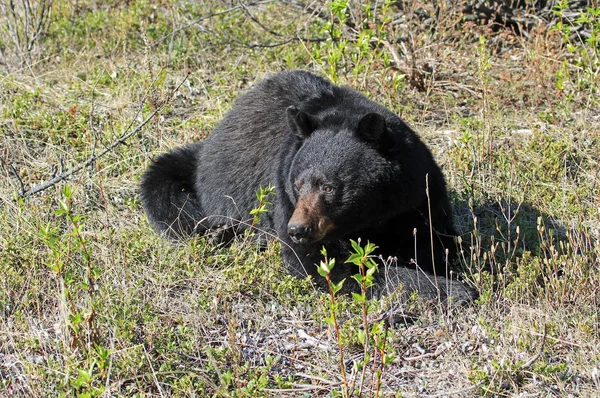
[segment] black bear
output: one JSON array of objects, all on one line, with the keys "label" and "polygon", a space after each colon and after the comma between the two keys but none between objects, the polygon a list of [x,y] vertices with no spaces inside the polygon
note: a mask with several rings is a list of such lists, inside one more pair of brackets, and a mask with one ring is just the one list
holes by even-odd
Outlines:
[{"label": "black bear", "polygon": [[418,290],[426,296],[451,294],[461,299],[474,297],[476,293],[464,284],[445,278],[456,256],[453,219],[443,175],[428,149],[413,131],[395,114],[350,88],[334,85],[322,78],[306,71],[285,71],[264,79],[240,97],[205,141],[181,147],[161,156],[151,164],[141,180],[142,202],[154,229],[173,238],[219,230],[225,240],[249,227],[249,212],[257,205],[256,190],[271,184],[277,188],[274,209],[262,216],[257,229],[282,241],[283,258],[290,272],[298,276],[312,275],[319,285],[325,284],[315,265],[323,258],[320,251],[324,245],[329,257],[337,260],[331,277],[335,282],[347,277],[344,287],[346,291],[358,291],[358,285],[349,277],[357,272],[357,266],[345,263],[350,253],[350,239],[374,242],[383,258],[396,257],[404,267],[388,267],[387,274],[380,271],[374,293],[381,292],[391,284],[402,283],[408,291]]}]

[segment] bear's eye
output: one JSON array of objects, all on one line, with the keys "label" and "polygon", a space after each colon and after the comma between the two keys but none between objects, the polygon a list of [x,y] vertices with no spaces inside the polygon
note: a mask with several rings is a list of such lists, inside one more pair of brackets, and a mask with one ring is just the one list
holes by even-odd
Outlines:
[{"label": "bear's eye", "polygon": [[335,190],[334,189],[331,185],[325,184],[322,186],[322,190],[326,193],[331,193]]}]

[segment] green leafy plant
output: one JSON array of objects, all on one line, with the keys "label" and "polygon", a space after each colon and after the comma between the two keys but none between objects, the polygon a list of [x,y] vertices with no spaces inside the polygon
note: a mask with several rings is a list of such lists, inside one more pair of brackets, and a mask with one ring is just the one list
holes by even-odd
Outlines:
[{"label": "green leafy plant", "polygon": [[362,312],[363,329],[357,331],[358,342],[363,345],[363,358],[359,366],[361,370],[361,375],[359,385],[359,396],[364,381],[366,366],[370,360],[369,345],[369,328],[367,316],[368,315],[367,296],[367,289],[374,285],[374,274],[378,269],[377,265],[370,256],[373,251],[378,247],[373,244],[368,242],[364,248],[360,244],[360,239],[357,241],[351,240],[351,244],[354,252],[345,262],[355,264],[359,269],[359,273],[351,276],[360,285],[361,293],[352,292],[353,300],[361,306]]},{"label": "green leafy plant", "polygon": [[96,292],[98,288],[96,281],[100,274],[99,269],[95,266],[90,245],[84,234],[85,224],[85,217],[75,211],[72,204],[74,191],[72,187],[66,185],[62,191],[62,199],[58,200],[59,208],[54,212],[58,216],[64,218],[69,229],[67,233],[60,233],[59,227],[48,225],[40,228],[39,235],[52,254],[46,264],[54,274],[57,281],[57,290],[60,297],[58,301],[65,304],[62,310],[68,330],[69,340],[68,345],[72,347],[80,347],[85,358],[83,367],[76,365],[77,376],[69,383],[81,396],[100,396],[103,392],[103,387],[99,382],[105,378],[110,358],[110,352],[101,345],[95,323],[99,304],[96,298]]},{"label": "green leafy plant", "polygon": [[335,265],[335,258],[328,259],[325,247],[323,247],[321,253],[325,260],[321,260],[317,268],[319,275],[326,279],[330,298],[329,306],[330,316],[324,320],[334,328],[336,339],[338,343],[340,372],[341,372],[343,385],[342,386],[342,393],[344,397],[348,397],[348,382],[345,367],[343,346],[340,331],[340,329],[336,314],[338,309],[338,305],[335,299],[337,293],[342,289],[345,279],[343,279],[339,282],[336,283],[331,280],[331,272]]},{"label": "green leafy plant", "polygon": [[355,363],[355,373],[353,378],[349,381],[346,373],[344,361],[344,351],[340,328],[336,314],[338,310],[337,293],[342,289],[345,279],[336,283],[331,280],[331,272],[335,266],[335,259],[328,259],[325,247],[321,252],[324,258],[318,266],[318,274],[325,278],[328,286],[330,299],[329,303],[330,315],[326,320],[334,329],[338,346],[339,361],[343,384],[342,395],[346,397],[350,394],[362,396],[365,383],[366,368],[372,362],[372,384],[375,397],[379,396],[381,384],[381,377],[384,367],[390,364],[395,359],[394,355],[386,353],[387,329],[383,321],[370,324],[368,317],[371,312],[368,297],[368,289],[375,285],[375,274],[378,270],[378,265],[371,255],[378,247],[369,241],[363,248],[359,239],[358,241],[350,240],[353,251],[346,262],[358,266],[358,272],[352,276],[360,288],[360,293],[352,292],[352,300],[361,308],[361,317],[362,327],[356,330],[356,339],[363,347],[363,358]]},{"label": "green leafy plant", "polygon": [[[360,285],[361,293],[352,293],[353,300],[361,306],[362,310],[362,317],[363,329],[357,331],[358,342],[363,345],[363,359],[357,364],[360,369],[360,380],[358,383],[358,395],[361,395],[364,382],[366,368],[372,357],[373,359],[373,376],[375,379],[375,396],[379,396],[381,375],[384,366],[389,364],[394,359],[393,355],[385,354],[385,346],[387,333],[387,329],[382,321],[375,323],[369,327],[368,316],[370,312],[367,297],[367,292],[375,283],[375,274],[378,270],[378,266],[371,255],[378,247],[369,241],[363,248],[359,241],[351,240],[351,244],[354,251],[346,261],[355,265],[359,268],[359,273],[351,276]],[[375,358],[378,353],[379,357],[379,363]]]},{"label": "green leafy plant", "polygon": [[[564,61],[556,76],[556,86],[559,90],[567,92],[568,100],[572,100],[573,90],[567,90],[566,78],[575,78],[575,90],[585,90],[591,93],[597,93],[600,86],[600,7],[596,6],[588,7],[584,10],[580,10],[577,18],[567,18],[567,12],[569,5],[569,0],[560,0],[554,7],[553,12],[559,19],[552,29],[560,35],[564,46],[572,56]],[[588,33],[584,38],[578,34],[574,34],[576,27],[585,27]],[[567,63],[571,64],[575,68],[568,68]]]},{"label": "green leafy plant", "polygon": [[269,211],[269,206],[273,204],[270,201],[269,197],[275,194],[275,187],[270,185],[266,187],[260,187],[256,194],[257,199],[258,203],[257,207],[251,210],[249,214],[253,216],[252,222],[250,228],[255,227],[260,221],[261,215]]}]

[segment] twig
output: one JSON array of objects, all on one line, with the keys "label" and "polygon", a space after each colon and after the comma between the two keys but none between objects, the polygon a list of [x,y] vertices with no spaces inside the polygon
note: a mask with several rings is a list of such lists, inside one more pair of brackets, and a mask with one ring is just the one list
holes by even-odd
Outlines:
[{"label": "twig", "polygon": [[161,397],[165,396],[162,389],[160,384],[156,373],[152,364],[152,361],[146,349],[146,345],[142,345],[143,351],[146,358],[151,371],[152,378],[157,389]]},{"label": "twig", "polygon": [[34,36],[31,38],[29,51],[32,49],[35,42],[39,36],[46,33],[50,24],[53,0],[49,1],[50,2],[42,1],[40,14],[36,28]]},{"label": "twig", "polygon": [[45,183],[36,186],[22,194],[21,197],[27,197],[44,190],[52,186],[68,177],[93,163],[95,161],[109,152],[117,146],[125,142],[130,137],[136,133],[148,123],[162,108],[157,108],[154,112],[132,131],[122,136],[97,155],[90,156],[87,161],[76,166],[58,175]]},{"label": "twig", "polygon": [[431,395],[426,395],[424,396],[430,398],[439,397],[445,397],[458,396],[476,389],[480,387],[483,383],[482,381],[479,382],[475,384],[475,385],[460,389],[442,392]]},{"label": "twig", "polygon": [[93,143],[90,157],[94,157],[97,147],[98,137],[93,125],[93,118],[95,102],[95,91],[98,83],[100,79],[100,76],[94,84],[92,88],[91,97],[90,112],[88,120],[88,125],[93,136]]},{"label": "twig", "polygon": [[241,7],[244,11],[247,16],[260,27],[264,30],[272,35],[280,37],[283,36],[279,33],[274,31],[267,27],[263,24],[256,18],[254,16],[243,2],[244,1],[240,0],[239,3]]},{"label": "twig", "polygon": [[318,348],[323,350],[327,350],[330,349],[329,345],[325,344],[319,340],[309,335],[302,329],[298,329],[298,337],[299,337],[305,340],[310,346]]},{"label": "twig", "polygon": [[321,38],[315,37],[317,38],[297,37],[291,37],[286,39],[279,42],[273,43],[261,43],[255,44],[245,43],[238,40],[238,43],[244,47],[251,49],[256,48],[273,48],[277,47],[282,46],[295,41],[312,42],[314,43],[319,42],[323,42],[331,39],[328,38]]},{"label": "twig", "polygon": [[18,173],[18,172],[12,164],[9,165],[9,166],[14,175],[17,179],[19,183],[20,187],[19,197],[20,195],[22,198],[25,192],[24,184],[21,178]]},{"label": "twig", "polygon": [[433,274],[435,282],[435,287],[437,292],[438,299],[438,303],[441,307],[441,302],[440,289],[438,283],[435,261],[435,250],[434,243],[433,226],[433,222],[431,208],[431,200],[429,186],[429,174],[426,174],[425,177],[426,187],[426,191],[425,189],[427,199],[429,220],[429,227],[431,250],[431,261],[433,270]]},{"label": "twig", "polygon": [[284,38],[284,40],[277,43],[267,44],[269,43],[259,44],[243,44],[246,46],[253,48],[270,48],[280,46],[295,41],[318,42],[329,40],[329,38],[317,38],[294,36],[285,38],[285,36],[278,32],[274,31],[262,23],[252,14],[247,6],[240,0],[240,4],[244,11],[247,16],[255,23],[261,28],[268,33],[272,35],[277,37]]},{"label": "twig", "polygon": [[549,339],[560,343],[575,347],[582,349],[584,349],[589,348],[589,347],[562,339],[547,335],[546,330],[544,330],[544,334],[521,328],[517,328],[517,330],[519,330],[528,333],[532,335],[545,337],[545,339]]},{"label": "twig", "polygon": [[29,64],[33,63],[32,53],[39,40],[46,34],[51,21],[52,6],[53,0],[42,0],[33,6],[29,0],[22,0],[20,5],[13,0],[9,0],[8,3],[3,0],[0,3],[0,9],[5,17],[6,25],[8,32],[12,38],[15,52],[18,53],[24,63]]},{"label": "twig", "polygon": [[519,367],[519,370],[523,370],[527,369],[535,362],[536,362],[543,353],[546,337],[547,333],[547,329],[545,324],[544,327],[544,332],[541,339],[540,346],[539,350],[536,355],[535,355],[526,362]]},{"label": "twig", "polygon": [[300,372],[296,372],[294,375],[297,377],[299,377],[317,381],[319,381],[325,384],[332,386],[337,386],[341,384],[341,382],[332,381],[315,375],[311,375],[306,373]]},{"label": "twig", "polygon": [[[54,185],[88,166],[111,151],[116,147],[127,142],[125,141],[138,132],[158,113],[163,109],[166,103],[155,109],[143,122],[142,122],[136,127],[128,133],[125,133],[113,142],[97,155],[93,154],[88,158],[88,160],[64,172],[62,172],[58,175],[50,180],[42,184],[36,186],[27,191],[21,193],[21,197],[27,197],[42,191]],[[173,93],[176,92],[187,79],[187,75],[173,91]],[[132,121],[125,131],[129,130],[133,124],[133,119]],[[140,105],[140,112],[142,108]]]},{"label": "twig", "polygon": [[424,353],[420,355],[411,357],[405,357],[401,359],[406,362],[411,362],[420,360],[428,358],[436,358],[446,352],[450,347],[450,345],[441,345],[437,348],[435,352]]},{"label": "twig", "polygon": [[292,386],[297,388],[275,389],[261,389],[261,391],[280,394],[287,393],[292,393],[307,392],[315,390],[328,390],[331,388],[328,386],[324,386],[305,384],[301,384],[293,383]]},{"label": "twig", "polygon": [[310,4],[299,1],[290,0],[292,1],[283,1],[284,3],[289,4],[297,8],[302,9],[303,12],[310,14],[311,19],[313,17],[317,17],[324,21],[330,21],[330,16],[326,13],[322,11],[324,6],[322,4],[321,9],[312,6],[313,3]]},{"label": "twig", "polygon": [[234,37],[229,37],[233,42],[242,47],[251,49],[258,48],[275,48],[295,41],[312,42],[321,42],[329,40],[331,38],[323,38],[301,37],[299,36],[285,37],[281,34],[272,30],[263,24],[255,17],[251,14],[248,7],[270,3],[276,0],[263,0],[244,4],[240,1],[240,5],[234,6],[222,11],[216,12],[199,18],[179,28],[173,30],[173,31],[152,43],[149,47],[154,48],[163,41],[173,36],[179,32],[185,30],[198,23],[211,18],[231,12],[239,10],[243,10],[250,19],[269,34],[282,39],[281,41],[274,43],[246,43]]},{"label": "twig", "polygon": [[231,7],[225,10],[213,13],[199,18],[181,27],[174,30],[168,34],[157,40],[151,45],[151,48],[155,48],[159,44],[165,40],[173,36],[179,32],[185,30],[194,25],[205,20],[234,11],[241,9],[244,7],[265,4],[272,2],[276,0],[266,0],[262,1],[252,2],[243,6],[241,5]]}]

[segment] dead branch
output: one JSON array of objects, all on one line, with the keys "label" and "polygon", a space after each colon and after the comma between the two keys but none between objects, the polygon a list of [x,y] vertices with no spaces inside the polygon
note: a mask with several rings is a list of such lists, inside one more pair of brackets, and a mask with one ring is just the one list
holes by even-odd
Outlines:
[{"label": "dead branch", "polygon": [[252,14],[247,6],[241,1],[240,0],[240,5],[244,11],[247,16],[257,25],[268,33],[275,36],[279,37],[283,36],[281,34],[272,30],[263,24]]},{"label": "dead branch", "polygon": [[[274,2],[275,0],[264,0],[260,1],[250,2],[245,4],[240,0],[239,5],[201,17],[183,26],[173,30],[173,31],[152,43],[150,47],[154,48],[165,40],[170,38],[181,31],[189,28],[203,21],[232,12],[241,10],[249,17],[252,22],[256,24],[267,33],[280,39],[280,41],[273,43],[248,43],[240,40],[234,37],[231,37],[232,42],[244,48],[273,48],[285,45],[294,41],[313,42],[321,42],[331,40],[330,38],[290,36],[288,37],[283,36],[281,33],[274,31],[260,22],[250,11],[249,7],[257,6]],[[293,2],[291,4],[297,7],[301,3]]]},{"label": "dead branch", "polygon": [[12,0],[2,0],[0,3],[0,10],[5,19],[7,31],[13,42],[14,50],[24,63],[33,63],[32,54],[40,39],[43,39],[47,32],[51,22],[53,0],[42,0],[33,4],[28,0],[23,0],[19,3]]},{"label": "dead branch", "polygon": [[[20,196],[24,198],[40,192],[50,187],[83,169],[87,167],[97,160],[113,150],[115,148],[120,145],[125,143],[129,138],[137,133],[167,105],[168,101],[158,107],[134,129],[130,130],[136,117],[141,113],[143,107],[144,101],[142,101],[136,115],[126,129],[124,133],[104,149],[104,150],[97,154],[95,154],[93,150],[90,157],[84,162],[66,171],[61,173],[45,183],[38,185],[24,192],[21,178],[17,175],[16,170],[13,170],[21,184],[21,191]],[[171,95],[176,92],[187,79],[187,75],[172,92]]]},{"label": "dead branch", "polygon": [[294,0],[285,1],[283,2],[293,6],[299,9],[308,14],[312,17],[317,17],[325,21],[329,21],[331,16],[322,11],[323,7],[319,8],[312,5],[314,3],[306,3],[299,1]]},{"label": "dead branch", "polygon": [[543,355],[544,346],[546,341],[547,329],[546,325],[544,325],[544,333],[543,333],[540,345],[539,351],[531,358],[526,362],[519,367],[519,370],[523,370],[527,369]]},{"label": "dead branch", "polygon": [[173,36],[183,30],[185,30],[205,20],[210,19],[214,17],[226,14],[234,11],[239,10],[245,7],[258,5],[270,3],[276,0],[263,0],[249,3],[245,5],[240,5],[231,7],[222,11],[216,12],[199,18],[179,28],[175,29],[170,33],[155,41],[150,47],[154,48],[165,40]]},{"label": "dead branch", "polygon": [[114,149],[114,148],[123,143],[147,124],[162,108],[157,108],[153,113],[135,128],[115,141],[97,155],[90,156],[87,161],[76,166],[58,175],[45,183],[38,185],[21,194],[22,197],[27,197],[37,193],[46,189],[65,179],[75,173],[90,165],[95,161]]},{"label": "dead branch", "polygon": [[14,165],[10,164],[9,166],[13,174],[17,179],[19,183],[20,189],[20,190],[19,194],[22,198],[25,191],[24,188],[24,184]]}]

